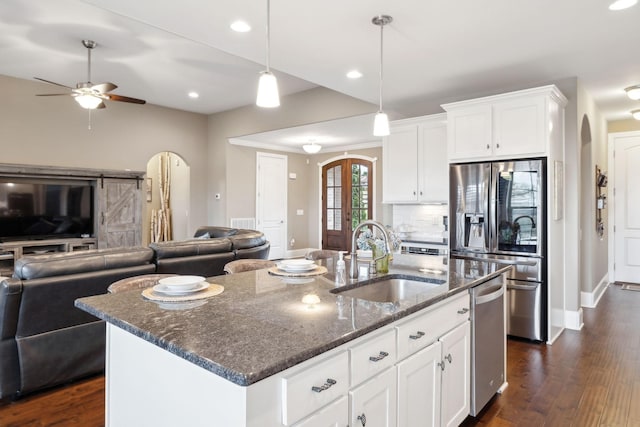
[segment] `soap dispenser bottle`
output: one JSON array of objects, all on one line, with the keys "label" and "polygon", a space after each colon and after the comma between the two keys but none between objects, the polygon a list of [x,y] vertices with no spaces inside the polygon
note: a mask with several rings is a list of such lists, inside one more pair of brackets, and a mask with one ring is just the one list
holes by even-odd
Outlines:
[{"label": "soap dispenser bottle", "polygon": [[341,286],[347,284],[345,279],[346,275],[346,271],[345,262],[343,258],[345,251],[338,251],[339,258],[336,263],[335,274],[335,282],[336,286]]}]

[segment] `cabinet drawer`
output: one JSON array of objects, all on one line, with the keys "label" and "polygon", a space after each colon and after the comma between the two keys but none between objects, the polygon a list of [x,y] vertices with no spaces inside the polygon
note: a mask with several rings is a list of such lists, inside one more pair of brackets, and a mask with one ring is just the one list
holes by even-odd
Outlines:
[{"label": "cabinet drawer", "polygon": [[349,388],[349,378],[348,371],[349,365],[348,354],[346,351],[326,359],[313,366],[308,366],[303,370],[282,379],[282,421],[284,425],[290,425],[347,393]]},{"label": "cabinet drawer", "polygon": [[464,292],[457,296],[451,298],[425,313],[417,316],[397,326],[398,354],[398,359],[400,360],[408,356],[434,342],[437,338],[465,321],[469,319],[469,307],[470,301],[468,292]]},{"label": "cabinet drawer", "polygon": [[397,356],[396,347],[396,334],[395,329],[391,329],[349,349],[350,350],[351,378],[351,384],[356,385],[362,382],[394,364]]}]

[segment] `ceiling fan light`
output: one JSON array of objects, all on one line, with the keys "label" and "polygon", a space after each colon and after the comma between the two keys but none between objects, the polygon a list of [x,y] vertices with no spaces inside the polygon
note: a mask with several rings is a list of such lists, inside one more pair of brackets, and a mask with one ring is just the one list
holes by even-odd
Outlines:
[{"label": "ceiling fan light", "polygon": [[380,110],[375,116],[374,120],[374,124],[373,135],[376,136],[388,136],[390,133],[388,115]]},{"label": "ceiling fan light", "polygon": [[321,150],[322,146],[314,143],[310,143],[312,144],[306,144],[302,147],[304,151],[310,154],[314,154],[318,153]]},{"label": "ceiling fan light", "polygon": [[631,113],[634,119],[639,120],[640,120],[640,109],[636,110],[632,110]]},{"label": "ceiling fan light", "polygon": [[640,85],[634,85],[636,86],[632,86],[625,88],[625,91],[628,97],[633,100],[640,100]]},{"label": "ceiling fan light", "polygon": [[84,95],[79,95],[74,98],[77,103],[83,108],[88,109],[96,109],[102,103],[102,99],[98,97],[92,95],[86,94],[82,94]]}]

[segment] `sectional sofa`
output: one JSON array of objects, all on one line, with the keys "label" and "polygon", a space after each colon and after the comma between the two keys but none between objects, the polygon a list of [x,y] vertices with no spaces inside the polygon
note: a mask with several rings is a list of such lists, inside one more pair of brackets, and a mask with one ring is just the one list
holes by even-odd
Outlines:
[{"label": "sectional sofa", "polygon": [[221,227],[200,227],[192,239],[151,244],[147,247],[119,248],[27,256],[16,261],[12,278],[4,278],[0,283],[0,400],[13,399],[29,393],[72,381],[104,370],[105,323],[76,308],[73,303],[77,298],[106,293],[110,284],[123,278],[154,273],[196,274],[207,277],[222,274],[224,265],[231,260],[245,258],[267,258],[270,246],[262,232]]}]

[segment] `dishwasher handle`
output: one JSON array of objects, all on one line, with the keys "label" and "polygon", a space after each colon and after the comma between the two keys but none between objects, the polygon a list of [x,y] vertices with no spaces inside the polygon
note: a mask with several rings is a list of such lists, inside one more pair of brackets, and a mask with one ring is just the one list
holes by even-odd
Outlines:
[{"label": "dishwasher handle", "polygon": [[487,303],[495,300],[504,296],[505,288],[504,284],[501,284],[488,288],[488,292],[480,295],[474,295],[474,304],[479,305]]},{"label": "dishwasher handle", "polygon": [[[536,291],[540,283],[534,282],[534,284],[519,284],[509,283],[508,285],[508,289],[519,290],[532,291]],[[521,281],[519,281],[519,283],[524,283]]]}]

